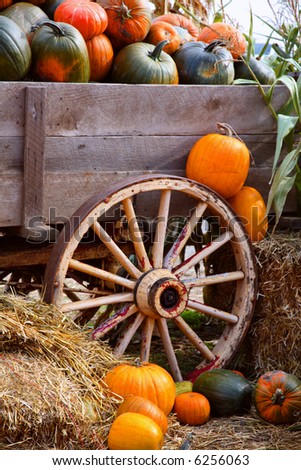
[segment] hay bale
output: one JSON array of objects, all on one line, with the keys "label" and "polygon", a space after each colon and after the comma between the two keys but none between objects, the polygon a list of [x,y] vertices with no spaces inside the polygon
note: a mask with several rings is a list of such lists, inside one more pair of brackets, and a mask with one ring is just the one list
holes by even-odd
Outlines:
[{"label": "hay bale", "polygon": [[251,326],[247,336],[246,345],[251,365],[257,375],[269,370],[280,369],[301,377],[301,235],[295,232],[291,233],[278,232],[254,245],[258,266],[258,288],[259,294]]},{"label": "hay bale", "polygon": [[30,299],[6,294],[0,297],[0,372],[1,376],[0,401],[0,418],[3,423],[0,448],[59,448],[63,449],[102,448],[108,426],[114,416],[119,399],[108,392],[102,381],[104,374],[120,361],[112,354],[109,346],[89,339],[89,331],[80,329],[53,307]]}]

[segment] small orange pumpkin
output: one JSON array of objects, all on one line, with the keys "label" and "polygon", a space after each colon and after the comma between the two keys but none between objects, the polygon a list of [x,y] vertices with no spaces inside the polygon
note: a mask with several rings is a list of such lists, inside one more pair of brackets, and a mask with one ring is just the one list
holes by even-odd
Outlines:
[{"label": "small orange pumpkin", "polygon": [[253,401],[257,412],[262,419],[273,424],[287,424],[292,423],[300,419],[301,413],[301,382],[295,375],[279,370],[275,370],[266,373],[259,377],[253,391]]},{"label": "small orange pumpkin", "polygon": [[177,31],[174,26],[166,22],[162,21],[157,21],[151,25],[149,32],[145,39],[145,42],[155,45],[159,43],[164,40],[168,40],[168,43],[162,48],[165,52],[171,55],[180,47],[181,39]]},{"label": "small orange pumpkin", "polygon": [[191,37],[195,40],[198,40],[199,34],[199,30],[198,28],[192,20],[180,14],[176,13],[167,13],[161,15],[154,18],[152,22],[153,24],[157,22],[162,21],[167,22],[176,27],[179,27],[187,31]]},{"label": "small orange pumpkin", "polygon": [[167,417],[159,407],[149,400],[142,397],[136,396],[127,396],[122,403],[118,407],[116,416],[120,415],[127,412],[132,412],[141,414],[149,417],[158,424],[164,434],[166,433],[168,425]]},{"label": "small orange pumpkin", "polygon": [[210,404],[207,398],[203,395],[199,393],[195,392],[187,392],[180,394],[176,397],[174,407],[174,411],[177,415],[177,419],[183,424],[194,425],[201,425],[205,424],[208,420],[210,416]]},{"label": "small orange pumpkin", "polygon": [[90,66],[90,81],[100,81],[104,79],[109,73],[113,63],[114,56],[114,52],[113,47],[110,40],[106,35],[102,33],[86,41],[89,56]]},{"label": "small orange pumpkin", "polygon": [[174,381],[171,375],[164,369],[158,365],[151,363],[138,361],[133,365],[127,363],[116,366],[105,375],[104,380],[110,390],[121,397],[125,397],[129,395],[139,396],[147,399],[155,403],[167,416],[173,408],[176,394],[176,389]]},{"label": "small orange pumpkin", "polygon": [[247,47],[247,43],[245,38],[243,34],[236,28],[232,25],[221,22],[217,22],[204,27],[201,31],[199,35],[198,40],[208,43],[218,39],[224,41],[227,49],[231,52],[233,58],[237,59],[245,53]]},{"label": "small orange pumpkin", "polygon": [[262,196],[255,188],[247,186],[243,186],[232,198],[228,199],[228,202],[240,218],[250,238],[251,242],[258,242],[264,238],[268,229],[268,220],[266,214],[266,206]]},{"label": "small orange pumpkin", "polygon": [[208,134],[196,141],[192,147],[189,153],[186,165],[186,175],[187,177],[207,186],[217,192],[223,197],[227,199],[232,197],[241,189],[247,177],[250,165],[250,157],[248,148],[242,141],[232,135],[232,131],[229,125],[223,124],[218,124],[218,128],[227,134],[225,135],[214,133]]},{"label": "small orange pumpkin", "polygon": [[138,413],[126,412],[117,417],[113,422],[110,429],[108,437],[108,448],[111,450],[160,450],[163,445],[164,437],[161,428],[149,417]]}]

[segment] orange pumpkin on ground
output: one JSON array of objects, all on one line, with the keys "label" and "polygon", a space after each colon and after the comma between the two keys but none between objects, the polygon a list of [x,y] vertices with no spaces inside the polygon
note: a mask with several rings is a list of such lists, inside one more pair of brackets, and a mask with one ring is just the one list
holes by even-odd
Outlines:
[{"label": "orange pumpkin on ground", "polygon": [[251,242],[257,242],[262,240],[266,235],[268,228],[268,220],[266,214],[266,206],[262,196],[255,188],[247,186],[243,186],[232,198],[228,199],[228,202],[240,218],[250,238]]},{"label": "orange pumpkin on ground", "polygon": [[138,362],[134,365],[128,364],[122,364],[115,367],[104,376],[104,381],[112,392],[122,397],[130,395],[139,396],[147,399],[155,403],[167,416],[173,408],[176,394],[176,389],[174,381],[171,375],[164,369],[158,365],[146,362]]},{"label": "orange pumpkin on ground", "polygon": [[126,412],[117,417],[113,422],[110,429],[108,437],[108,448],[111,450],[160,450],[163,445],[164,437],[161,428],[149,417],[138,413]]},{"label": "orange pumpkin on ground", "polygon": [[180,394],[176,397],[174,407],[174,411],[177,415],[177,419],[183,424],[194,425],[201,425],[205,424],[208,420],[210,416],[210,404],[207,398],[203,395],[199,393],[195,392],[187,392]]},{"label": "orange pumpkin on ground", "polygon": [[167,417],[159,407],[149,400],[142,397],[136,396],[127,396],[122,403],[118,407],[116,416],[120,415],[127,412],[132,412],[141,414],[149,417],[158,424],[164,434],[166,433],[168,425]]},{"label": "orange pumpkin on ground", "polygon": [[247,47],[247,43],[245,38],[243,34],[236,28],[232,25],[221,22],[217,22],[204,27],[201,31],[197,40],[209,43],[215,40],[222,40],[225,44],[226,48],[230,51],[234,59],[237,59],[245,53]]},{"label": "orange pumpkin on ground", "polygon": [[162,21],[157,21],[151,25],[150,30],[148,34],[145,39],[145,42],[155,45],[159,43],[164,40],[168,40],[168,43],[163,47],[163,51],[171,55],[180,47],[181,39],[177,31],[174,26],[166,22]]},{"label": "orange pumpkin on ground", "polygon": [[106,35],[102,33],[86,41],[89,56],[90,66],[90,81],[101,81],[107,76],[111,69],[114,57],[114,52],[113,47],[110,40]]},{"label": "orange pumpkin on ground", "polygon": [[250,165],[250,157],[248,148],[242,141],[232,135],[230,126],[223,124],[218,124],[219,129],[226,133],[226,135],[215,133],[206,135],[195,142],[189,153],[186,165],[186,176],[191,179],[207,186],[217,192],[223,197],[227,199],[235,195],[242,187],[247,177]]}]

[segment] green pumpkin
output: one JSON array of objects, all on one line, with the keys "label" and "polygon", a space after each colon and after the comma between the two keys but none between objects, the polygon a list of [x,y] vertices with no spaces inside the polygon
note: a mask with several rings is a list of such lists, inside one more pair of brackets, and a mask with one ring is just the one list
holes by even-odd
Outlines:
[{"label": "green pumpkin", "polygon": [[245,378],[232,371],[224,369],[214,369],[212,370],[201,373],[193,384],[193,391],[203,394],[209,401],[211,408],[211,412],[213,416],[223,416],[238,415],[242,414],[250,409],[252,401],[252,387],[249,381]]},{"label": "green pumpkin", "polygon": [[18,2],[20,3],[13,4],[0,13],[9,18],[15,22],[25,33],[29,41],[33,33],[31,28],[38,23],[43,20],[48,19],[48,17],[44,11],[39,7],[35,5],[25,2]]},{"label": "green pumpkin", "polygon": [[54,22],[49,20],[44,22],[35,33],[31,42],[32,58],[32,75],[35,80],[55,82],[88,82],[90,78],[90,65],[88,52],[85,40],[77,29],[68,23]]},{"label": "green pumpkin", "polygon": [[214,41],[209,44],[199,41],[183,44],[175,53],[173,57],[178,69],[180,84],[204,84],[209,85],[218,84],[231,85],[234,79],[234,71],[233,58],[230,52],[218,41]]},{"label": "green pumpkin", "polygon": [[29,71],[32,57],[30,46],[25,34],[19,26],[12,20],[4,16],[0,16],[0,81],[18,81],[23,79]]},{"label": "green pumpkin", "polygon": [[[235,70],[235,79],[241,79],[254,80],[252,73],[256,76],[260,84],[267,85],[272,84],[276,79],[276,75],[274,70],[267,64],[261,60],[251,56],[248,63],[250,70],[247,65],[243,60],[239,60],[235,62],[234,66]],[[246,55],[242,56],[246,62]]]},{"label": "green pumpkin", "polygon": [[112,81],[116,83],[139,84],[178,84],[178,74],[176,65],[171,56],[162,50],[167,41],[162,41],[156,46],[146,43],[139,42],[128,45],[122,48],[115,57],[112,68]]}]

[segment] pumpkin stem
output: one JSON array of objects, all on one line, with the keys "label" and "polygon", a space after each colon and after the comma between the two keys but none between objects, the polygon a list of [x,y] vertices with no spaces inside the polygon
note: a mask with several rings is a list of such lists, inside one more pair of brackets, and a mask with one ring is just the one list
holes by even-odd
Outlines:
[{"label": "pumpkin stem", "polygon": [[[221,123],[217,122],[217,127],[220,132],[224,135],[229,136],[234,136],[238,138],[239,138],[235,131],[234,130],[229,124],[225,123]],[[240,138],[239,140],[241,140]]]},{"label": "pumpkin stem", "polygon": [[162,51],[164,47],[169,41],[168,40],[164,40],[160,42],[156,45],[156,46],[152,52],[149,52],[149,57],[153,59],[155,61],[160,60],[160,56]]},{"label": "pumpkin stem", "polygon": [[142,366],[141,365],[141,361],[139,357],[137,357],[134,361],[134,365],[138,367]]},{"label": "pumpkin stem", "polygon": [[63,27],[62,27],[56,22],[46,19],[44,20],[42,20],[31,27],[31,32],[35,32],[43,26],[49,26],[56,34],[57,32],[57,36],[65,36],[66,34]]},{"label": "pumpkin stem", "polygon": [[271,399],[273,405],[282,405],[285,399],[285,396],[282,389],[278,388],[277,388],[274,394]]}]

